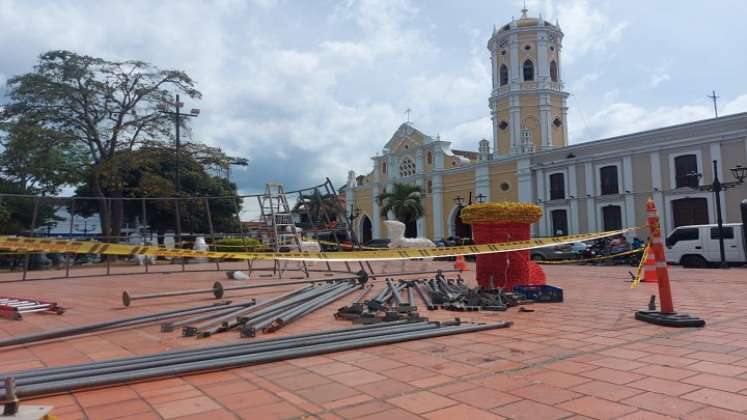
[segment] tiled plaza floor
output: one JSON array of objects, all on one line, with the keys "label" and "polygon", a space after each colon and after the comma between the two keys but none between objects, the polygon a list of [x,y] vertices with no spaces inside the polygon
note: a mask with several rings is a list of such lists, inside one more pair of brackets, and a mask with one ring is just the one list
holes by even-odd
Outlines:
[{"label": "tiled plaza floor", "polygon": [[[171,378],[126,386],[75,393],[25,402],[55,405],[54,414],[61,419],[260,419],[283,418],[359,419],[586,419],[747,419],[747,269],[699,270],[671,269],[676,310],[695,313],[709,322],[705,329],[670,329],[634,321],[632,311],[645,307],[656,286],[647,283],[631,291],[627,267],[545,266],[551,283],[565,288],[565,303],[532,305],[533,312],[519,312],[515,307],[503,313],[420,312],[434,320],[457,316],[475,321],[513,320],[512,328],[349,351],[199,375]],[[131,308],[121,308],[120,293],[125,289],[139,293],[209,287],[224,276],[219,273],[183,273],[22,282],[0,284],[0,295],[47,298],[71,308],[62,316],[31,314],[19,322],[0,320],[0,337],[210,303],[208,294],[135,302]],[[36,367],[62,365],[195,346],[206,346],[242,340],[234,331],[201,340],[181,337],[178,333],[163,333],[154,325],[0,350],[0,372]],[[333,320],[332,312],[349,301],[349,297],[292,324],[277,335],[350,326],[348,322]],[[226,298],[267,297],[292,287],[226,293]],[[264,277],[248,283],[271,281]],[[444,268],[447,263],[431,263]]]}]

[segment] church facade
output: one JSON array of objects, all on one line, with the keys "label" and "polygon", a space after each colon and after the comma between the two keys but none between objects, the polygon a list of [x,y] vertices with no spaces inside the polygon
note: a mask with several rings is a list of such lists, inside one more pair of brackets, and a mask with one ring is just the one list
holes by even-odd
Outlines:
[{"label": "church facade", "polygon": [[[351,170],[345,191],[347,207],[360,211],[352,226],[359,241],[387,237],[382,222],[387,218],[381,214],[376,197],[396,183],[408,183],[421,186],[425,215],[416,222],[417,234],[434,240],[470,236],[469,228],[458,217],[462,207],[472,202],[503,201],[533,202],[542,207],[543,217],[533,228],[533,235],[547,236],[608,230],[645,224],[645,202],[651,195],[659,208],[665,235],[679,225],[716,223],[715,194],[692,188],[713,182],[715,160],[718,178],[723,182],[733,180],[729,169],[740,165],[747,166],[747,112],[568,146],[567,97],[562,80],[561,52],[563,33],[558,25],[529,16],[524,9],[521,18],[495,30],[488,43],[492,64],[492,88],[488,101],[492,123],[492,142],[480,139],[477,152],[451,149],[451,142],[426,134],[409,123],[402,123],[374,160],[371,173],[358,176]],[[721,194],[721,213],[725,223],[740,221],[739,203],[747,197],[746,182]],[[692,171],[703,174],[698,180],[686,175]]]}]

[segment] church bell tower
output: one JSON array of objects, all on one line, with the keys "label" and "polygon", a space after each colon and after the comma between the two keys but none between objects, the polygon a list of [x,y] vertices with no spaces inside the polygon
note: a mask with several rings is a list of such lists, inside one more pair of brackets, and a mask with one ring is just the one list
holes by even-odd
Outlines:
[{"label": "church bell tower", "polygon": [[519,20],[514,20],[494,31],[488,43],[488,49],[491,53],[492,71],[492,91],[489,101],[493,126],[494,154],[498,156],[521,154],[567,146],[567,97],[562,80],[560,53],[563,35],[558,23],[552,24],[543,20],[541,14],[538,18],[528,17],[525,7]]}]

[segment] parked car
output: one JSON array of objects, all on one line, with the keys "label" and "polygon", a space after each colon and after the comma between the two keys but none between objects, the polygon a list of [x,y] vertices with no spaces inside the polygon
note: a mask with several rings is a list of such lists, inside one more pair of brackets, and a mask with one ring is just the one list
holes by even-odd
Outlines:
[{"label": "parked car", "polygon": [[390,240],[388,239],[372,239],[364,244],[365,249],[366,248],[376,248],[387,249],[390,242]]},{"label": "parked car", "polygon": [[531,259],[535,261],[558,260],[574,259],[576,255],[573,250],[571,244],[564,244],[562,245],[556,245],[533,249],[531,251]]},{"label": "parked car", "polygon": [[[704,268],[720,262],[720,252],[718,227],[715,223],[706,225],[698,225],[680,226],[673,230],[666,239],[666,254],[667,262],[690,268]],[[723,225],[723,234],[726,263],[735,265],[747,263],[747,257],[744,244],[744,225],[739,223],[729,223]]]}]

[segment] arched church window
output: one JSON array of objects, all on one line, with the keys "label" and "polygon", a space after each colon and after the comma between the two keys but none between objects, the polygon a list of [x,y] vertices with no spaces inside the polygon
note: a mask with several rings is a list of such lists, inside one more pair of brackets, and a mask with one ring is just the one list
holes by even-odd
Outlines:
[{"label": "arched church window", "polygon": [[526,81],[533,81],[534,79],[534,67],[533,62],[529,59],[527,59],[523,64],[523,80]]},{"label": "arched church window", "polygon": [[556,61],[552,60],[550,64],[550,77],[552,82],[558,82],[558,70]]},{"label": "arched church window", "polygon": [[508,82],[508,69],[506,65],[502,64],[500,68],[500,85],[502,86],[507,84]]},{"label": "arched church window", "polygon": [[399,169],[400,177],[406,177],[410,176],[415,175],[416,171],[416,167],[414,162],[408,156],[401,163]]},{"label": "arched church window", "polygon": [[521,136],[521,143],[520,148],[522,153],[530,153],[534,152],[534,148],[532,132],[530,128],[526,127],[522,129]]},{"label": "arched church window", "polygon": [[382,162],[382,173],[385,174],[387,173],[387,164],[386,162]]},{"label": "arched church window", "polygon": [[426,160],[427,164],[432,164],[432,154],[429,150],[426,155]]}]

